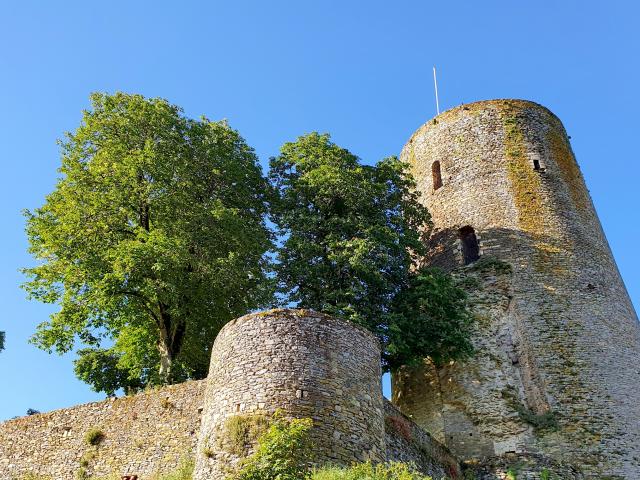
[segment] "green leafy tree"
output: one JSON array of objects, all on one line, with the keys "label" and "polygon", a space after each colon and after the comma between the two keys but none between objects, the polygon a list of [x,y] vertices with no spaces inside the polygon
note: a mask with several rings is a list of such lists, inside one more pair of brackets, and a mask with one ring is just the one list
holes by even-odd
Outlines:
[{"label": "green leafy tree", "polygon": [[[445,276],[432,273],[414,273],[412,269],[418,257],[424,253],[424,241],[430,225],[429,213],[419,202],[414,182],[406,165],[394,157],[387,158],[372,166],[362,165],[355,155],[331,142],[329,136],[312,133],[282,147],[280,155],[270,161],[270,178],[278,197],[273,209],[275,221],[283,238],[276,265],[280,292],[286,301],[348,319],[364,326],[379,336],[383,344],[385,367],[392,368],[434,355],[438,358],[449,358],[464,354],[468,348],[464,341],[456,350],[457,329],[461,329],[459,337],[465,337],[466,307],[461,291]],[[426,305],[441,309],[433,312],[423,310]],[[407,338],[415,335],[426,335],[418,339]]]},{"label": "green leafy tree", "polygon": [[386,365],[392,370],[404,365],[414,365],[420,363],[427,356],[437,365],[441,365],[451,360],[469,357],[474,351],[471,341],[471,329],[472,317],[467,307],[467,293],[459,287],[451,276],[435,268],[422,268],[409,277],[406,286],[400,290],[392,302],[387,343],[383,356]]},{"label": "green leafy tree", "polygon": [[376,332],[380,327],[381,315],[388,311],[392,299],[409,274],[412,262],[412,253],[423,253],[421,230],[429,224],[428,212],[418,203],[412,179],[407,175],[405,165],[393,157],[385,159],[374,166],[362,165],[356,156],[331,142],[329,136],[312,133],[282,147],[280,155],[271,160],[270,177],[279,194],[273,216],[285,240],[279,252],[277,270],[280,290],[291,301],[306,307],[345,317]]},{"label": "green leafy tree", "polygon": [[41,208],[26,214],[30,251],[39,263],[24,270],[29,280],[23,285],[31,298],[60,305],[60,310],[39,326],[31,341],[43,349],[63,353],[81,345],[75,372],[96,389],[112,393],[117,388],[134,389],[146,384],[165,383],[206,376],[209,352],[217,332],[229,320],[262,304],[269,297],[267,252],[272,246],[271,235],[265,224],[268,186],[252,149],[224,122],[187,119],[179,108],[161,99],[118,93],[114,95],[92,94],[92,109],[84,112],[80,127],[61,142],[62,156],[61,177]]}]

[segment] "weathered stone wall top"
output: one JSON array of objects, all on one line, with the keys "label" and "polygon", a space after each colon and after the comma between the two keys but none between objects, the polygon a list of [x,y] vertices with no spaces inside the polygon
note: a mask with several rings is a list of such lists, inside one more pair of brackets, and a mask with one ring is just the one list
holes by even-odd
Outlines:
[{"label": "weathered stone wall top", "polygon": [[[199,428],[205,381],[192,381],[131,396],[112,399],[15,419],[0,424],[0,480],[22,479],[30,473],[52,479],[73,479],[82,471],[97,478],[115,475],[136,474],[143,480],[157,473],[167,473],[177,468],[183,459],[190,459],[195,448]],[[103,436],[96,445],[91,445],[85,437],[91,429]]]}]

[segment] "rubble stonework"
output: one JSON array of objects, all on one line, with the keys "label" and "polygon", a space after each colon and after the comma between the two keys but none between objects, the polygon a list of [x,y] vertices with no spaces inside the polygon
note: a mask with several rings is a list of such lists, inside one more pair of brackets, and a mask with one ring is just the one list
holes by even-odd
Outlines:
[{"label": "rubble stonework", "polygon": [[[105,478],[113,474],[124,475],[129,474],[138,475],[140,480],[150,479],[154,473],[165,474],[177,468],[181,461],[190,459],[197,443],[205,385],[205,381],[192,381],[134,395],[81,405],[71,408],[23,417],[0,423],[0,480],[20,480],[30,473],[44,479],[69,479],[80,478],[80,471],[94,478]],[[96,445],[91,445],[84,436],[92,429],[102,433],[102,440]]]},{"label": "rubble stonework", "polygon": [[[15,419],[0,424],[0,480],[23,480],[33,473],[43,480],[82,478],[119,478],[125,475],[137,475],[139,480],[145,480],[174,471],[185,460],[198,462],[195,478],[223,480],[237,457],[227,456],[228,438],[211,436],[225,431],[224,417],[250,419],[263,413],[265,420],[279,408],[288,416],[311,417],[315,424],[312,433],[316,462],[347,464],[369,458],[375,461],[394,460],[414,463],[425,473],[440,479],[444,473],[459,472],[458,461],[448,450],[381,398],[379,346],[374,336],[358,326],[310,311],[298,310],[276,310],[241,317],[222,331],[212,354],[212,371],[209,380],[193,381],[152,390],[138,394]],[[93,428],[103,436],[97,445],[90,445],[85,436]],[[256,437],[248,439],[244,455],[252,452],[256,443]],[[213,457],[221,463],[211,469]],[[204,405],[204,427],[200,433]]]},{"label": "rubble stonework", "polygon": [[[429,364],[419,371],[405,372],[394,379],[394,399],[403,411],[464,458],[477,458],[510,452],[538,452],[582,466],[593,477],[640,479],[640,369],[634,367],[640,355],[640,331],[638,320],[611,253],[562,124],[548,109],[531,102],[516,100],[493,100],[460,106],[442,114],[423,125],[406,144],[400,157],[411,164],[423,202],[432,214],[434,229],[426,263],[450,269],[464,269],[464,247],[459,229],[470,226],[478,237],[481,259],[493,257],[510,264],[511,272],[479,279],[489,296],[477,323],[478,357],[464,364],[435,369]],[[443,186],[434,189],[432,164],[438,160]]]},{"label": "rubble stonework", "polygon": [[380,350],[377,338],[367,330],[350,323],[307,310],[272,310],[242,317],[227,324],[218,335],[214,344],[209,373],[194,479],[223,478],[237,463],[240,457],[228,444],[228,423],[232,417],[244,415],[272,415],[277,409],[287,416],[314,419],[311,437],[314,448],[314,463],[348,465],[355,461],[383,461],[385,456],[383,401],[381,388]]}]

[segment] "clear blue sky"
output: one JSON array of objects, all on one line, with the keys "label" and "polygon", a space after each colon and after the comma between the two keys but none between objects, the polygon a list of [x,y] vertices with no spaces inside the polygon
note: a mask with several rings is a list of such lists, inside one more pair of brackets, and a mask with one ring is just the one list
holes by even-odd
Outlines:
[{"label": "clear blue sky", "polygon": [[438,66],[442,108],[482,99],[511,97],[531,99],[547,106],[564,121],[624,279],[636,305],[640,307],[640,218],[637,197],[640,165],[637,145],[640,109],[640,44],[637,27],[640,8],[634,1],[415,1],[186,1],[32,2],[0,2],[0,144],[2,148],[0,267],[0,330],[7,330],[7,349],[0,354],[0,420],[25,413],[27,408],[47,410],[103,398],[74,378],[70,356],[49,355],[26,343],[37,324],[45,320],[52,307],[27,301],[18,286],[23,279],[17,269],[30,264],[20,210],[38,207],[54,184],[60,159],[56,139],[77,126],[90,91],[123,91],[163,97],[185,108],[187,115],[226,118],[256,150],[264,164],[282,143],[312,130],[331,132],[335,141],[370,162],[398,152],[414,130],[434,115],[431,67]]}]

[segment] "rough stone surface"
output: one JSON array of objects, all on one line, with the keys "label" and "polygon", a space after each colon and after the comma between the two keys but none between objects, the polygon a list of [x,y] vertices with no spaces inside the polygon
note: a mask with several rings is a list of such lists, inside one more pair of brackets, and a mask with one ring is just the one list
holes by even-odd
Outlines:
[{"label": "rough stone surface", "polygon": [[[312,312],[297,310],[278,310],[241,317],[225,329],[217,341],[212,358],[212,376],[207,380],[187,382],[139,394],[11,420],[0,424],[0,480],[23,479],[30,473],[49,479],[75,479],[81,472],[94,478],[111,476],[136,475],[143,480],[174,471],[183,460],[199,460],[197,478],[224,479],[228,468],[253,451],[260,422],[280,408],[290,416],[314,418],[313,436],[317,463],[326,462],[346,464],[367,459],[412,462],[424,473],[440,479],[445,473],[455,479],[460,470],[458,461],[448,450],[382,398],[380,382],[380,354],[377,340],[368,332],[354,325]],[[229,418],[241,420],[253,436],[232,455],[227,431]],[[85,438],[86,432],[96,428],[105,436],[97,446],[90,445]],[[206,403],[206,420],[200,434],[201,417]]]},{"label": "rough stone surface", "polygon": [[510,454],[488,458],[480,464],[471,463],[465,467],[465,475],[476,480],[580,480],[584,479],[583,474],[570,465],[563,464],[555,461],[546,456],[533,454]]},{"label": "rough stone surface", "polygon": [[[197,441],[205,385],[205,381],[192,381],[136,395],[81,405],[76,407],[14,419],[0,424],[0,480],[23,479],[30,473],[52,479],[74,479],[83,470],[94,478],[106,477],[112,475],[138,475],[140,480],[149,478],[156,473],[167,473],[177,468],[182,460],[191,458]],[[90,429],[98,429],[105,436],[98,445],[92,446],[84,438]]]},{"label": "rough stone surface", "polygon": [[314,447],[314,462],[347,465],[354,461],[385,460],[383,401],[380,383],[380,350],[376,337],[361,327],[328,316],[305,310],[272,310],[239,318],[226,325],[218,335],[213,348],[194,475],[195,480],[222,478],[235,468],[244,452],[234,452],[230,443],[229,421],[233,416],[271,415],[278,409],[288,416],[314,419],[311,437]]},{"label": "rough stone surface", "polygon": [[454,479],[460,477],[461,472],[458,460],[452,455],[450,451],[398,410],[393,404],[385,399],[384,405],[385,421],[386,460],[413,464],[422,474],[429,475],[435,479],[448,478]]},{"label": "rough stone surface", "polygon": [[[539,452],[583,467],[592,478],[640,478],[640,369],[635,366],[640,353],[640,331],[638,320],[611,253],[561,122],[550,111],[530,101],[496,100],[465,105],[443,113],[420,128],[405,146],[400,157],[412,165],[422,200],[432,214],[435,229],[426,263],[457,270],[463,262],[459,229],[472,226],[480,242],[480,255],[507,262],[513,271],[479,279],[479,293],[486,300],[477,323],[479,357],[463,365],[451,365],[437,371],[430,365],[419,371],[403,373],[394,379],[394,400],[402,410],[463,458],[480,458],[508,452]],[[439,160],[443,186],[433,190],[432,162]]]}]

